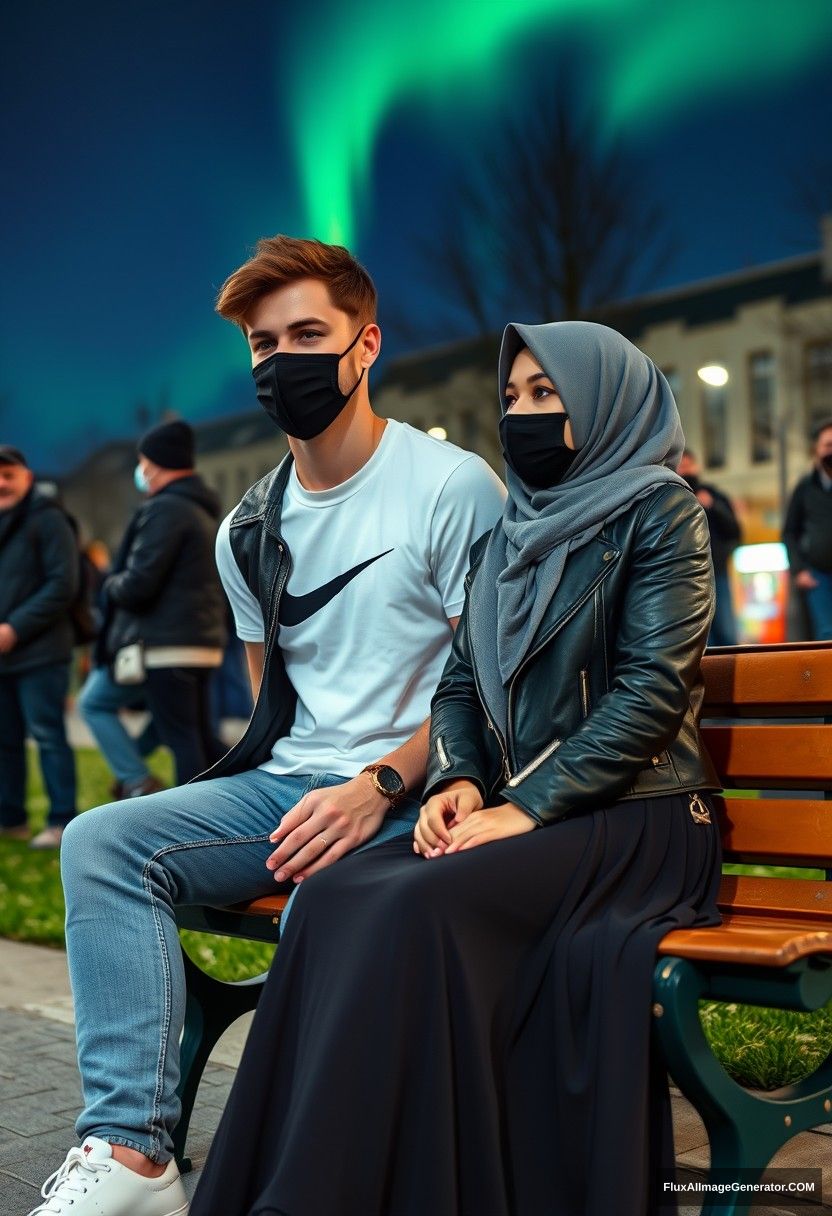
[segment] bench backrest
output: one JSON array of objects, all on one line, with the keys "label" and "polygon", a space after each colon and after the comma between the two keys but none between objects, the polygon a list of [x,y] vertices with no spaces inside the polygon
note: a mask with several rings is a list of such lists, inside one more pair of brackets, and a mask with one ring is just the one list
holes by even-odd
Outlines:
[{"label": "bench backrest", "polygon": [[740,795],[717,798],[725,861],[816,868],[826,871],[827,881],[787,878],[724,876],[720,902],[725,910],[832,922],[832,777],[832,642],[725,647],[706,653],[703,663],[705,698],[702,719],[704,740],[726,791],[743,791]]}]

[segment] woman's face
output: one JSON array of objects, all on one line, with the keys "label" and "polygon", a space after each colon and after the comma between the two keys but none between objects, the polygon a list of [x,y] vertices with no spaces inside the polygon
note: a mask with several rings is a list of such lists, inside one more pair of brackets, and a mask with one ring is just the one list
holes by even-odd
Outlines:
[{"label": "woman's face", "polygon": [[[565,408],[552,381],[527,348],[523,348],[514,359],[504,394],[506,412],[512,414],[565,413]],[[564,429],[564,442],[568,448],[575,450],[571,425],[568,420]]]}]

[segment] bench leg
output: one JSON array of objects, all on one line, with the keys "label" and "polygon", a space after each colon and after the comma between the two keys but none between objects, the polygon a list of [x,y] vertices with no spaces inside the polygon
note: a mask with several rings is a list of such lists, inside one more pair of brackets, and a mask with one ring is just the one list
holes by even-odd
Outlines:
[{"label": "bench leg", "polygon": [[[746,1183],[760,1177],[776,1151],[795,1134],[829,1120],[828,1107],[832,1085],[832,1055],[812,1075],[795,1085],[764,1095],[753,1094],[733,1080],[713,1054],[704,1033],[699,1014],[699,1002],[707,987],[707,979],[690,959],[660,958],[654,973],[654,1031],[660,1043],[669,1072],[703,1119],[709,1137],[712,1171],[723,1171],[720,1181],[739,1180],[742,1170]],[[739,1194],[735,1201],[716,1207],[706,1201],[701,1216],[736,1216],[749,1210],[749,1201]]]},{"label": "bench leg", "polygon": [[256,1007],[267,974],[237,983],[219,981],[207,975],[183,952],[187,990],[185,1022],[180,1051],[180,1079],[177,1091],[181,1104],[181,1116],[173,1134],[174,1154],[181,1173],[189,1172],[192,1167],[190,1159],[184,1156],[189,1126],[199,1086],[208,1057],[225,1030],[243,1014]]}]

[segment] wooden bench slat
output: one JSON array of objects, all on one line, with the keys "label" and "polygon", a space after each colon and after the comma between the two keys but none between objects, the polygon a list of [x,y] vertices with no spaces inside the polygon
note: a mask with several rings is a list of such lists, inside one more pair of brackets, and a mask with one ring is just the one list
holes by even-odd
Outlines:
[{"label": "wooden bench slat", "polygon": [[702,667],[705,684],[705,701],[703,716],[760,717],[787,717],[795,715],[824,717],[832,714],[832,644],[813,643],[811,648],[786,644],[757,650],[746,648],[741,652],[706,653]]},{"label": "wooden bench slat", "polygon": [[706,747],[726,788],[822,789],[828,786],[832,772],[832,725],[814,724],[795,725],[763,725],[705,726],[702,733]]},{"label": "wooden bench slat", "polygon": [[780,865],[803,865],[832,869],[832,802],[818,799],[752,799],[716,797],[714,801],[720,822],[725,860],[736,862],[767,862]]},{"label": "wooden bench slat", "polygon": [[275,917],[281,914],[290,898],[290,894],[277,894],[272,896],[265,896],[252,901],[246,901],[232,906],[234,911],[244,915]]},{"label": "wooden bench slat", "polygon": [[832,954],[832,929],[813,928],[805,922],[787,923],[780,919],[737,915],[725,915],[722,926],[673,930],[662,939],[658,951],[660,955],[747,965],[784,967],[811,954]]},{"label": "wooden bench slat", "polygon": [[718,903],[723,911],[737,914],[782,917],[790,921],[804,919],[820,927],[832,927],[832,882],[786,878],[760,877],[740,875],[722,875]]}]

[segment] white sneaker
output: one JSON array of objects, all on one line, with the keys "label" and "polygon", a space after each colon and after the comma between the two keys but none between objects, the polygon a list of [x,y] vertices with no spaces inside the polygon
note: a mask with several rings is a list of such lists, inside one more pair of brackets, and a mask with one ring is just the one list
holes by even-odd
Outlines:
[{"label": "white sneaker", "polygon": [[161,1176],[154,1178],[144,1177],[113,1159],[111,1145],[96,1137],[88,1137],[80,1148],[72,1147],[61,1167],[48,1178],[41,1191],[44,1201],[30,1212],[28,1216],[186,1216],[189,1206],[175,1161],[171,1160]]}]

